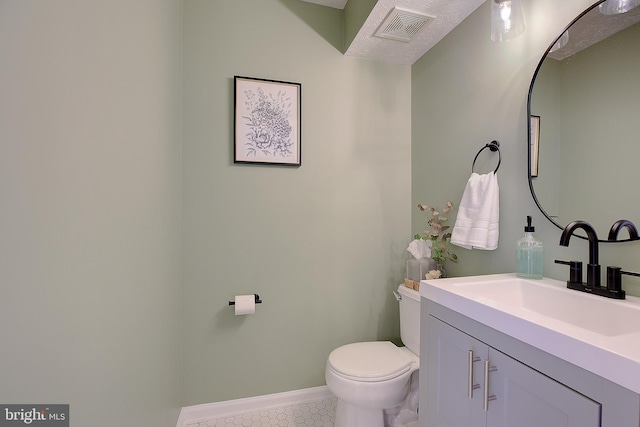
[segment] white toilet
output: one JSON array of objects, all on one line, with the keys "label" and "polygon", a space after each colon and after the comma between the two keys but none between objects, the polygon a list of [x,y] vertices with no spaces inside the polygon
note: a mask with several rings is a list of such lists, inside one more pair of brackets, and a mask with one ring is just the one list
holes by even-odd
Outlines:
[{"label": "white toilet", "polygon": [[398,289],[399,294],[401,339],[405,347],[398,347],[390,341],[353,343],[342,346],[332,351],[328,359],[325,372],[327,386],[338,399],[334,427],[409,427],[418,426],[418,383],[420,328],[420,298],[418,292],[401,284]]}]

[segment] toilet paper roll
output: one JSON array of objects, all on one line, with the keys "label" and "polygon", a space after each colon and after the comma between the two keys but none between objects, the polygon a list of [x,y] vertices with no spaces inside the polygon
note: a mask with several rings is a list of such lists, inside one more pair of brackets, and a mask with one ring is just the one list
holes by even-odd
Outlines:
[{"label": "toilet paper roll", "polygon": [[251,314],[255,313],[255,295],[241,295],[235,296],[235,315],[244,315]]}]

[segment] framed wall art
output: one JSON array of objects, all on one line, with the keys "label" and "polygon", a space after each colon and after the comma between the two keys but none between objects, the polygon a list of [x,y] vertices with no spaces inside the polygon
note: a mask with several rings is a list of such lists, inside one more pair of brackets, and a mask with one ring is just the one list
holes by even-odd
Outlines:
[{"label": "framed wall art", "polygon": [[538,177],[539,157],[539,147],[540,125],[540,117],[533,115],[530,118],[531,121],[530,126],[531,130],[530,139],[530,169],[531,177]]},{"label": "framed wall art", "polygon": [[301,83],[296,83],[238,76],[234,76],[234,97],[234,163],[248,163],[295,166],[301,166]]}]

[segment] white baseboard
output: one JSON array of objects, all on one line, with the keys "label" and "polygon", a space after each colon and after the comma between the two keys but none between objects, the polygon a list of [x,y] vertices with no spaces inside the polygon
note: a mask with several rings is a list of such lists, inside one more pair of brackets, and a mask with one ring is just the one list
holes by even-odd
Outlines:
[{"label": "white baseboard", "polygon": [[200,421],[271,409],[286,406],[290,406],[322,400],[333,396],[327,386],[322,386],[311,388],[240,399],[183,407],[181,410],[176,427],[184,427],[188,424]]}]

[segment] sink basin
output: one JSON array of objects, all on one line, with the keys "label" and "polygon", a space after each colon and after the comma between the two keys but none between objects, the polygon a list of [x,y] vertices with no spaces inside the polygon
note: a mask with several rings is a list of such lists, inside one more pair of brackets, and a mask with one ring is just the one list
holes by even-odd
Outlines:
[{"label": "sink basin", "polygon": [[510,310],[517,309],[528,312],[538,317],[544,317],[566,323],[597,334],[612,336],[638,332],[640,328],[640,306],[622,301],[612,300],[601,297],[566,289],[564,282],[556,283],[548,281],[531,281],[509,276],[499,278],[502,280],[479,280],[468,282],[460,282],[450,285],[462,295],[493,306],[500,306]]},{"label": "sink basin", "polygon": [[514,273],[429,280],[421,280],[420,293],[422,297],[461,314],[485,325],[610,380],[640,394],[640,298],[628,296],[626,300],[617,300],[567,289],[565,282],[550,279],[534,280],[520,279]]}]

